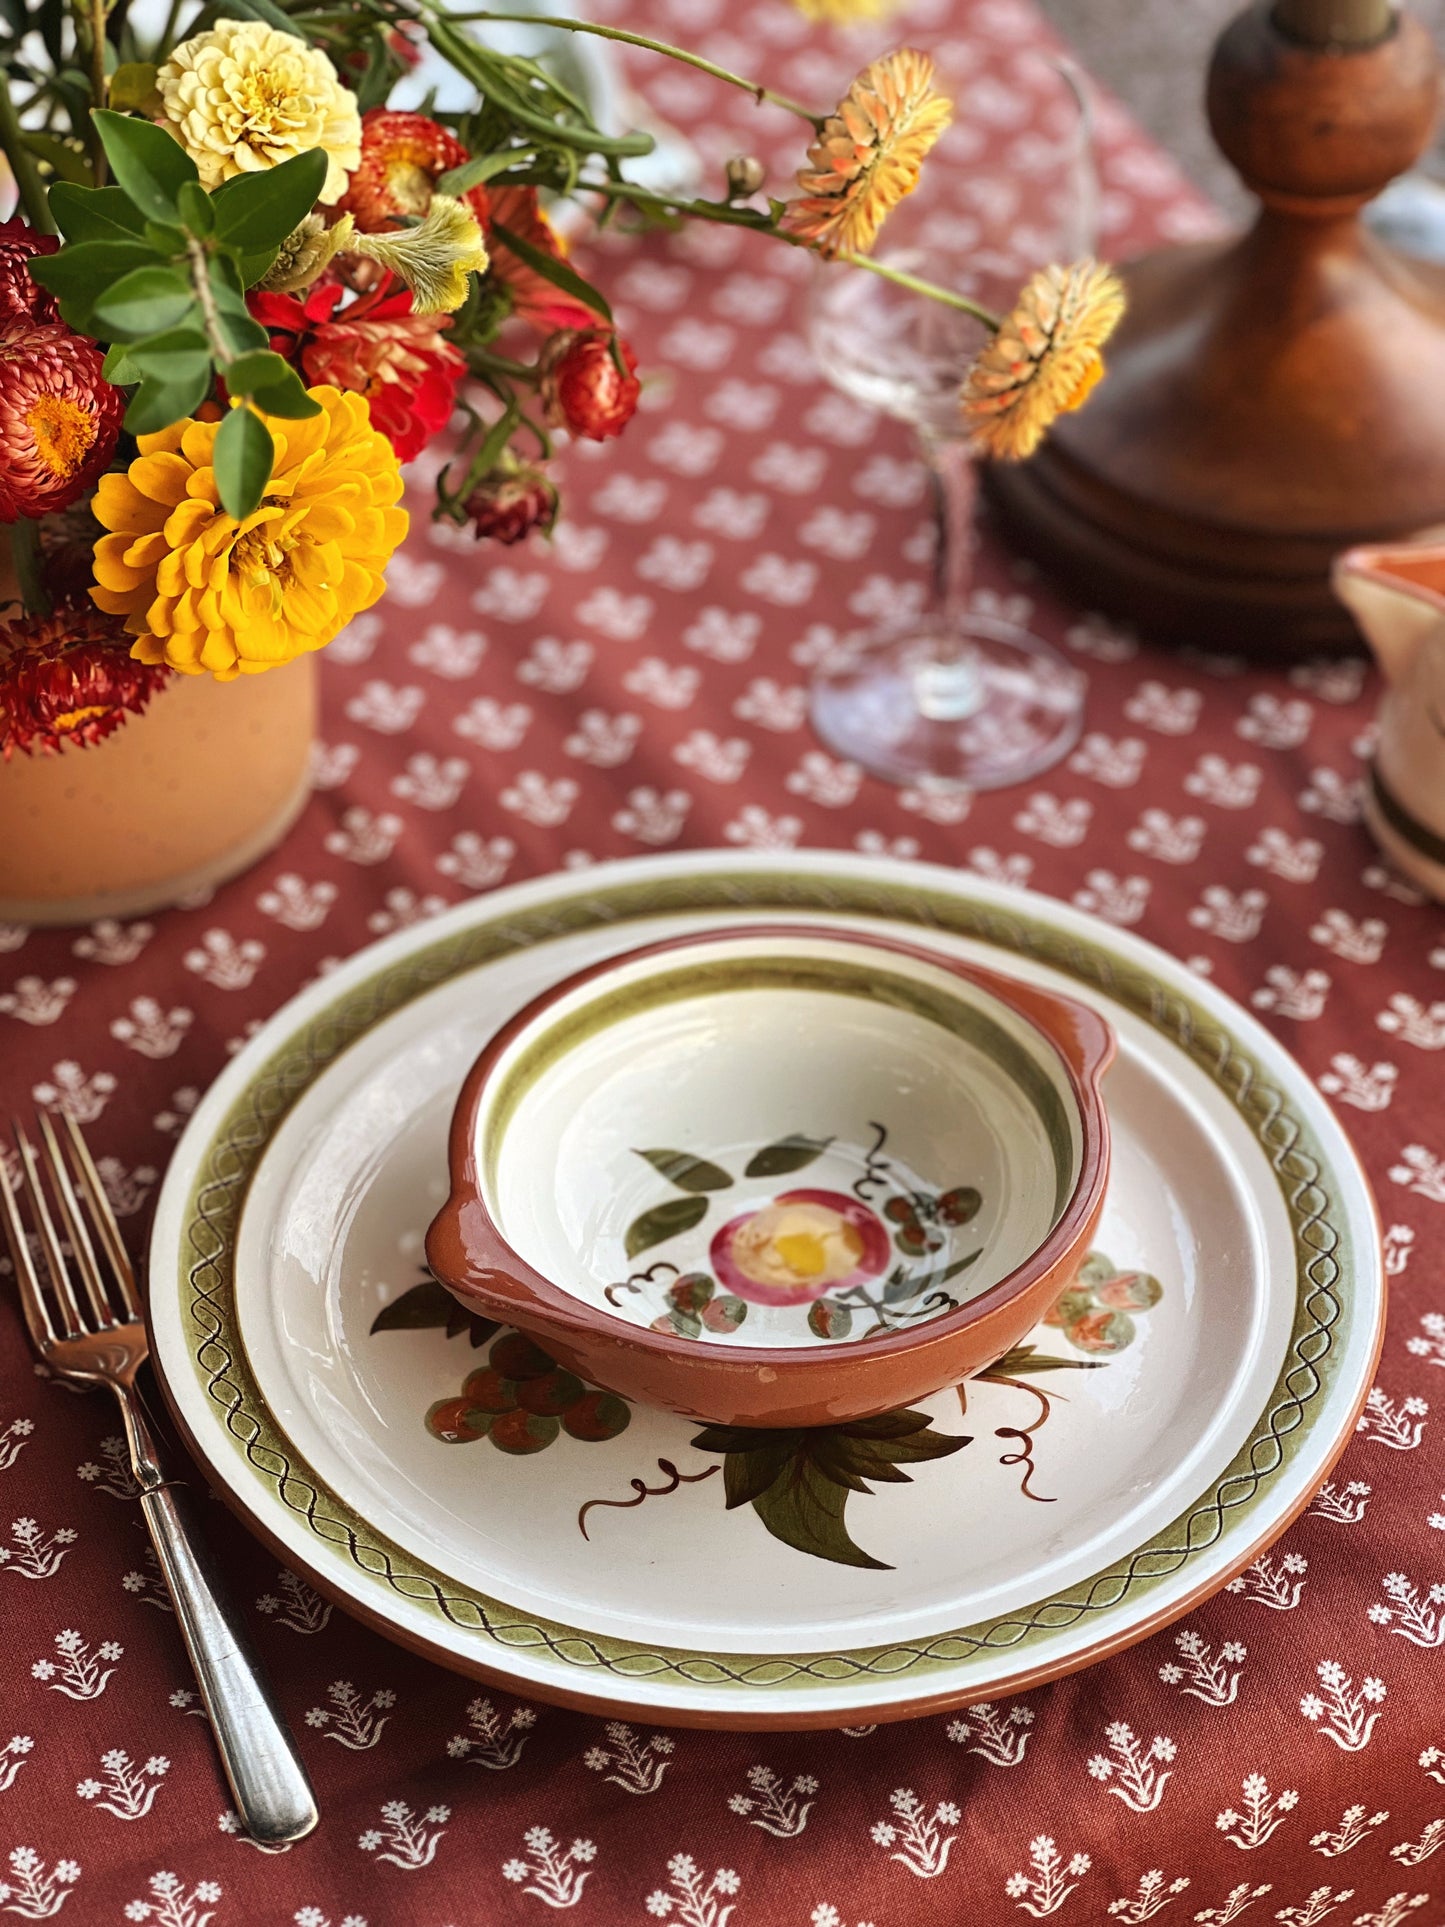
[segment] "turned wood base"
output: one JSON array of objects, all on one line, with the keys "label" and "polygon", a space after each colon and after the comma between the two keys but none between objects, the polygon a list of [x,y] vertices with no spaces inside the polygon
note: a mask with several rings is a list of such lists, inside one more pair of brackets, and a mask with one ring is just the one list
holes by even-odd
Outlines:
[{"label": "turned wood base", "polygon": [[1109,374],[1083,411],[1060,422],[1031,464],[990,469],[985,484],[1004,529],[1083,600],[1166,641],[1285,658],[1360,647],[1352,620],[1328,590],[1331,557],[1354,542],[1391,541],[1445,521],[1445,271],[1404,259],[1359,223],[1358,207],[1413,159],[1431,130],[1437,97],[1437,60],[1428,33],[1408,14],[1376,46],[1345,52],[1306,48],[1280,34],[1264,5],[1252,6],[1223,35],[1210,79],[1210,112],[1216,138],[1266,205],[1245,236],[1157,253],[1125,269],[1131,307],[1108,354]]}]

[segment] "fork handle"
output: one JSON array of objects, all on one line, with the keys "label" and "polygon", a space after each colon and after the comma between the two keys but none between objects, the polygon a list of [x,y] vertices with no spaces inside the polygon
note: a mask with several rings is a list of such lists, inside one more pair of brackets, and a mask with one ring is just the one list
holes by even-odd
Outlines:
[{"label": "fork handle", "polygon": [[166,1481],[156,1443],[134,1393],[117,1386],[135,1475],[142,1488],[140,1502],[204,1703],[225,1774],[247,1833],[259,1844],[278,1846],[301,1839],[317,1825],[318,1811],[311,1784],[277,1706],[243,1618],[225,1588],[202,1529],[191,1489]]}]

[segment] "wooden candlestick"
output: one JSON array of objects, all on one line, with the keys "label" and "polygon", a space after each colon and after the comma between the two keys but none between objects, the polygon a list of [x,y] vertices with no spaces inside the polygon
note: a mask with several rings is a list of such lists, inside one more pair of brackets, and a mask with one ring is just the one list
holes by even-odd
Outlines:
[{"label": "wooden candlestick", "polygon": [[990,468],[986,485],[1007,530],[1083,599],[1164,639],[1283,657],[1359,646],[1356,630],[1327,587],[1331,556],[1352,542],[1393,540],[1445,520],[1445,271],[1400,256],[1361,225],[1358,210],[1420,155],[1434,128],[1441,79],[1432,38],[1416,17],[1375,0],[1284,0],[1248,7],[1220,36],[1209,75],[1208,110],[1216,142],[1264,205],[1244,236],[1156,253],[1125,269],[1131,307],[1107,356],[1110,374],[1083,411],[1060,422],[1033,462]]}]

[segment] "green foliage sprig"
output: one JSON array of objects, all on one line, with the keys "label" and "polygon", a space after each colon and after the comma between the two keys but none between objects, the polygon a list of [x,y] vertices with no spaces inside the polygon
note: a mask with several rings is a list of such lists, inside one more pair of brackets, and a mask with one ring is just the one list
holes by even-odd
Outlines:
[{"label": "green foliage sprig", "polygon": [[207,193],[192,159],[167,132],[147,121],[102,109],[93,116],[115,184],[101,188],[60,181],[50,191],[49,206],[66,244],[56,255],[33,262],[32,276],[56,296],[66,323],[109,347],[104,369],[108,381],[135,388],[124,424],[135,435],[154,432],[186,417],[214,395],[218,375],[242,406],[228,412],[216,436],[214,462],[219,497],[228,513],[243,520],[259,506],[272,471],[275,444],[257,410],[282,418],[303,419],[319,412],[293,367],[270,349],[267,331],[248,313],[244,292],[266,273],[282,243],[312,209],[326,178],[327,156],[317,149],[265,172],[238,176]]}]

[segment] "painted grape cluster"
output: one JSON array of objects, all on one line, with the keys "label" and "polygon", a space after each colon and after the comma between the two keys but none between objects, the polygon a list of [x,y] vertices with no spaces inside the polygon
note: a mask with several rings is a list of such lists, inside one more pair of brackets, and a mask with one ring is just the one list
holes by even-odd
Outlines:
[{"label": "painted grape cluster", "polygon": [[1076,1349],[1089,1354],[1114,1354],[1128,1347],[1136,1335],[1136,1317],[1152,1309],[1163,1296],[1163,1286],[1152,1274],[1135,1270],[1119,1271],[1105,1254],[1093,1251],[1080,1269],[1073,1284],[1058,1300],[1042,1322],[1059,1330]]},{"label": "painted grape cluster", "polygon": [[433,1403],[426,1416],[427,1430],[445,1444],[472,1443],[486,1436],[498,1450],[516,1457],[545,1450],[564,1432],[578,1441],[597,1442],[617,1437],[630,1423],[631,1407],[622,1397],[590,1385],[562,1367],[528,1336],[509,1331],[492,1343],[486,1365],[472,1371],[463,1382],[460,1394]]}]

